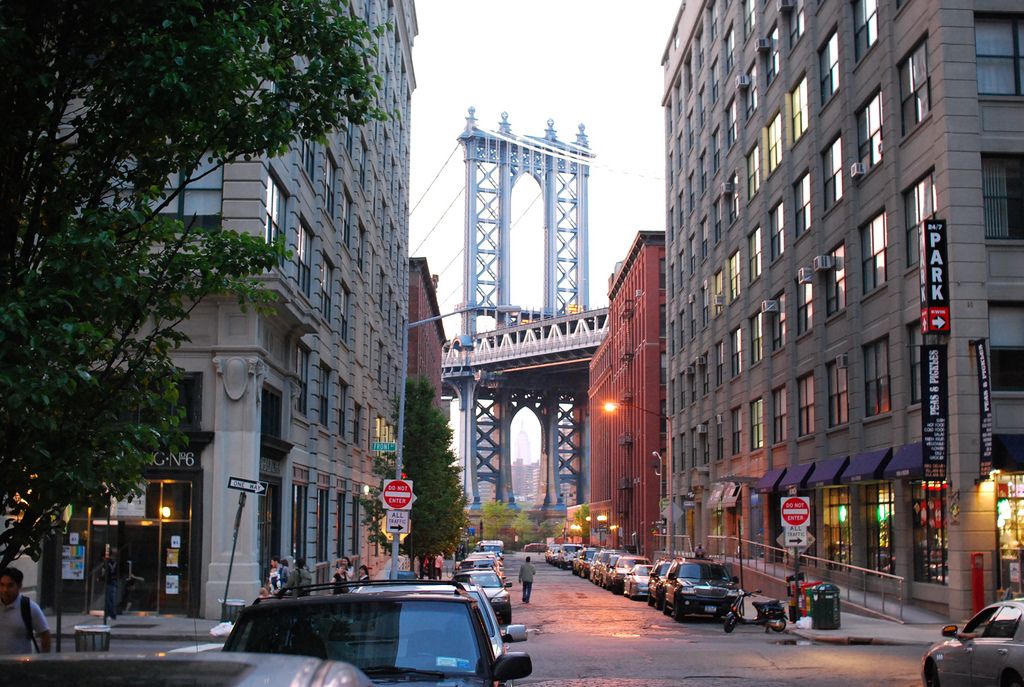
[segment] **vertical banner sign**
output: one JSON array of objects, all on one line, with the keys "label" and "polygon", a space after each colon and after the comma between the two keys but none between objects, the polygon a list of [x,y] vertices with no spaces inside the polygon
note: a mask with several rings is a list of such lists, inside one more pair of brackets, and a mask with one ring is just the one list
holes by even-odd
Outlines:
[{"label": "vertical banner sign", "polygon": [[946,345],[921,345],[922,357],[922,433],[924,476],[926,480],[942,481],[946,478],[947,450],[948,400],[947,383],[947,360]]},{"label": "vertical banner sign", "polygon": [[924,333],[950,333],[949,280],[947,258],[946,220],[933,219],[924,221],[920,236],[921,255],[920,259],[921,315],[922,331]]},{"label": "vertical banner sign", "polygon": [[992,462],[993,458],[992,447],[993,438],[992,434],[993,424],[991,405],[991,392],[989,370],[989,363],[985,339],[978,339],[970,342],[974,346],[977,363],[979,394],[979,413],[980,429],[979,433],[980,457],[979,471],[981,479],[988,479],[993,466]]}]

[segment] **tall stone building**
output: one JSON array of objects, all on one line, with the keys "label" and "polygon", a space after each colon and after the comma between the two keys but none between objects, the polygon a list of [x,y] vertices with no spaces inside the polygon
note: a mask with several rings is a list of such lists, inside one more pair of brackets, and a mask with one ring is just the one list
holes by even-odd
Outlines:
[{"label": "tall stone building", "polygon": [[[688,514],[675,525],[695,538],[734,536],[772,546],[780,530],[780,496],[809,496],[815,556],[902,577],[908,600],[960,618],[1007,586],[1019,589],[1020,534],[1024,531],[1024,382],[1018,355],[1024,348],[1024,187],[1024,18],[1019,1],[955,2],[948,0],[707,1],[683,4],[664,55],[669,289],[669,403],[675,502]],[[979,396],[979,353],[990,352],[994,464],[989,464]],[[938,281],[941,288],[921,291],[922,276]],[[982,571],[980,590],[971,581],[975,566]],[[922,260],[922,233],[929,248]]]},{"label": "tall stone building", "polygon": [[[375,68],[383,81],[378,105],[397,116],[333,134],[326,144],[298,140],[287,155],[231,164],[185,193],[184,210],[236,230],[265,235],[268,241],[282,234],[293,256],[266,275],[265,286],[278,296],[271,312],[240,310],[236,302],[219,298],[204,302],[183,327],[192,340],[175,353],[175,361],[187,372],[183,391],[191,446],[177,455],[157,455],[145,475],[145,499],[116,504],[108,520],[76,515],[63,542],[73,558],[64,571],[95,569],[106,544],[116,548],[123,570],[137,577],[131,610],[218,618],[221,597],[254,598],[268,571],[271,555],[305,559],[319,581],[329,579],[333,562],[343,555],[376,568],[382,553],[369,543],[359,500],[379,479],[372,474],[372,441],[393,439],[392,402],[398,396],[402,329],[408,313],[408,185],[411,94],[415,86],[411,50],[417,27],[413,0],[365,0],[351,5],[373,28],[386,23]],[[102,608],[102,591],[89,574],[64,574],[63,606],[66,613]],[[230,586],[226,587],[239,493],[228,485],[231,477],[267,483],[266,493],[250,496],[242,510]]]}]

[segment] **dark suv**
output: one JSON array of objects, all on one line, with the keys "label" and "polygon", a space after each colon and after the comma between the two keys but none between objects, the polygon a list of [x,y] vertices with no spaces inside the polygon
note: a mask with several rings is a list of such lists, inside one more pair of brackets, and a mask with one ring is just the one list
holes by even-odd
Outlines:
[{"label": "dark suv", "polygon": [[679,622],[686,614],[697,614],[721,617],[727,612],[738,593],[738,586],[724,565],[712,561],[688,559],[674,561],[666,573],[663,585],[664,595],[663,613],[670,614]]},{"label": "dark suv", "polygon": [[[422,684],[499,685],[531,674],[532,664],[528,654],[508,652],[495,657],[477,599],[461,589],[452,587],[448,593],[395,588],[396,582],[387,581],[379,593],[331,593],[340,590],[334,585],[313,585],[302,590],[309,596],[264,599],[242,610],[225,645],[225,651],[306,655],[323,659],[344,660],[356,666],[374,681],[410,680]],[[373,584],[359,583],[357,588],[361,592]]]}]

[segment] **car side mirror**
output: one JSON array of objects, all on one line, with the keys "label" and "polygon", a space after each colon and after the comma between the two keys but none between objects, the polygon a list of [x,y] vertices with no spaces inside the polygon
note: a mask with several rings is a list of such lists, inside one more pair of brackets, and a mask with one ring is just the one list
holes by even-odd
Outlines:
[{"label": "car side mirror", "polygon": [[493,676],[496,681],[501,682],[525,678],[529,676],[532,672],[532,660],[528,654],[520,652],[509,652],[498,657],[494,664],[493,671]]},{"label": "car side mirror", "polygon": [[521,624],[511,624],[506,626],[504,634],[502,636],[503,641],[512,643],[513,642],[520,642],[528,640],[528,636],[526,626]]},{"label": "car side mirror", "polygon": [[948,625],[943,627],[940,634],[944,637],[952,638],[957,636],[957,631],[958,629],[956,625]]},{"label": "car side mirror", "polygon": [[506,582],[505,581],[504,587],[507,588],[511,588],[512,586],[512,582],[510,581]]}]

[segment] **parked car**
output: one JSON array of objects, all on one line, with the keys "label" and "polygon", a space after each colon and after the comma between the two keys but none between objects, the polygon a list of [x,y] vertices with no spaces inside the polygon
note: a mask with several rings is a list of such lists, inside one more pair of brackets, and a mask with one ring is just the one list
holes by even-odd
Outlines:
[{"label": "parked car", "polygon": [[653,566],[649,564],[638,564],[629,570],[624,580],[624,584],[623,595],[630,599],[638,599],[647,598],[649,591],[649,576]]},{"label": "parked car", "polygon": [[512,586],[512,582],[505,582],[494,573],[489,571],[474,570],[465,572],[457,572],[453,577],[453,582],[458,582],[474,584],[482,588],[486,594],[489,602],[500,622],[507,625],[511,623],[512,613],[510,596],[507,589]]},{"label": "parked car", "polygon": [[673,559],[661,559],[655,563],[650,572],[649,579],[649,585],[647,603],[661,611],[664,605],[664,586],[665,576],[672,564]]},{"label": "parked car", "polygon": [[931,646],[922,659],[922,677],[926,687],[947,687],[993,685],[1004,687],[1024,687],[1024,625],[1021,621],[1024,616],[1024,599],[998,602],[987,606],[967,622],[961,631],[954,624],[942,628],[943,640]]},{"label": "parked car", "polygon": [[626,575],[635,566],[641,564],[649,565],[650,561],[647,557],[626,554],[618,557],[615,562],[613,567],[609,567],[606,576],[605,587],[614,593],[623,593]]},{"label": "parked car", "polygon": [[549,546],[545,553],[545,561],[551,565],[555,565],[555,561],[561,549],[561,545],[557,544],[553,544]]},{"label": "parked car", "polygon": [[501,566],[495,559],[486,557],[474,558],[468,557],[460,561],[456,569],[455,573],[471,570],[481,570],[493,572],[501,577],[504,576]]},{"label": "parked car", "polygon": [[310,657],[243,653],[226,653],[217,651],[197,653],[112,654],[108,653],[67,653],[51,655],[0,656],[0,675],[4,675],[4,684],[29,685],[74,685],[78,687],[109,687],[113,685],[144,684],[148,687],[177,687],[181,685],[203,685],[207,687],[261,687],[265,685],[286,685],[298,687],[372,687],[371,679],[349,663]]},{"label": "parked car", "polygon": [[581,544],[573,544],[570,543],[561,545],[561,550],[556,563],[557,566],[563,569],[571,569],[573,559],[583,547]]},{"label": "parked car", "polygon": [[664,601],[663,612],[670,615],[679,622],[687,614],[709,615],[721,618],[727,612],[738,593],[737,579],[731,577],[725,566],[719,563],[706,560],[682,559],[673,562],[666,574],[664,584]]},{"label": "parked car", "polygon": [[547,545],[542,542],[533,542],[527,544],[523,547],[523,551],[527,553],[536,553],[543,552],[547,550]]},{"label": "parked car", "polygon": [[[333,594],[334,584],[304,586],[307,596],[264,599],[242,609],[225,644],[224,651],[306,655],[322,659],[345,660],[362,670],[370,679],[379,681],[414,680],[419,684],[448,685],[489,685],[527,677],[533,671],[529,655],[518,652],[493,654],[480,600],[454,584],[449,593],[416,590],[423,583],[349,583],[348,588],[359,593]],[[382,587],[374,592],[365,589],[376,585]]]},{"label": "parked car", "polygon": [[476,544],[476,552],[491,553],[495,554],[499,559],[503,559],[504,555],[504,542],[500,540],[482,540]]},{"label": "parked car", "polygon": [[615,552],[610,555],[605,563],[600,569],[599,574],[598,585],[605,589],[609,589],[609,580],[614,574],[614,568],[619,558],[625,554],[621,552]]},{"label": "parked car", "polygon": [[587,548],[574,560],[573,569],[574,574],[585,579],[589,579],[592,561],[599,551],[595,548]]},{"label": "parked car", "polygon": [[601,549],[592,561],[590,569],[590,579],[592,583],[600,585],[603,576],[603,572],[607,565],[610,558],[616,555],[620,555],[625,552],[609,549]]}]

